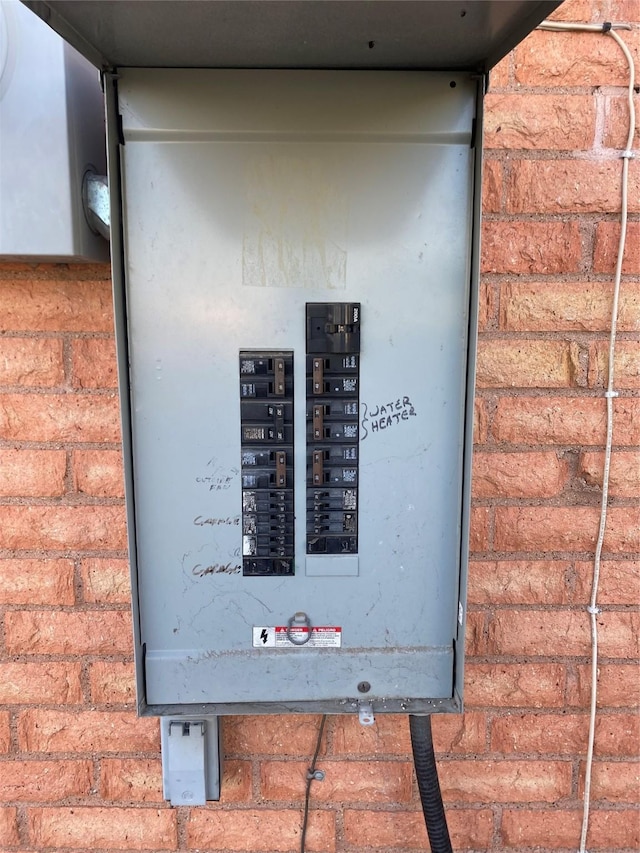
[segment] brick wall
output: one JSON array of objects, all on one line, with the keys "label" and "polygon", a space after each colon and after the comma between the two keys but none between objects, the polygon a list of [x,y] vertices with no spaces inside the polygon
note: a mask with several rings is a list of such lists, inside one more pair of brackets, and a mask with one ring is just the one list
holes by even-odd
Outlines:
[{"label": "brick wall", "polygon": [[[467,676],[467,713],[434,721],[442,785],[456,851],[577,850],[587,732],[589,631],[587,613],[602,464],[607,330],[617,229],[620,161],[612,149],[624,141],[624,64],[613,40],[600,36],[536,32],[496,69],[487,101],[484,246]],[[157,720],[136,720],[133,701],[128,581],[109,275],[107,266],[40,266],[0,265],[0,577],[0,851],[123,850],[296,851],[305,771],[315,741],[317,717],[235,718],[224,722],[226,765],[221,804],[199,809],[169,809],[162,801]],[[638,520],[640,405],[640,306],[640,161],[631,162],[631,225],[620,312],[611,503],[601,583],[601,658],[589,850],[634,851],[640,843],[639,786],[638,561]],[[379,717],[373,729],[363,729],[351,718],[330,718],[321,764],[327,779],[314,785],[309,850],[337,853],[428,849],[413,778],[406,718]],[[571,20],[640,19],[635,2],[573,0],[556,15]],[[638,55],[640,25],[624,36]]]}]

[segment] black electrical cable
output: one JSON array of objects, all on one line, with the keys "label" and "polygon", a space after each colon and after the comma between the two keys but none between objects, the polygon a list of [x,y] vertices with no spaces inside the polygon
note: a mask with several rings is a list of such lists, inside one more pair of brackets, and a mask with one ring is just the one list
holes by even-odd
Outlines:
[{"label": "black electrical cable", "polygon": [[409,715],[410,730],[416,776],[430,845],[432,853],[453,853],[444,809],[433,746],[431,719],[429,715],[421,716]]},{"label": "black electrical cable", "polygon": [[325,713],[321,718],[318,733],[314,754],[306,775],[306,787],[303,819],[301,832],[300,853],[305,853],[306,834],[307,830],[309,811],[309,806],[311,785],[314,780],[324,778],[316,775],[319,771],[316,770],[316,764],[320,749],[327,716]]}]

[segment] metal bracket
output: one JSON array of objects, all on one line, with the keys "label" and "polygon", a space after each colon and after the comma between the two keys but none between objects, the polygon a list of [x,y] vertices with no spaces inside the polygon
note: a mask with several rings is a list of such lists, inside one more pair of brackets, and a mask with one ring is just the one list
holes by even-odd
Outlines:
[{"label": "metal bracket", "polygon": [[186,805],[204,805],[207,800],[218,800],[220,796],[221,756],[219,745],[219,728],[217,715],[208,717],[161,717],[161,742],[164,798],[170,800],[173,806]]},{"label": "metal bracket", "polygon": [[375,721],[372,704],[359,702],[358,705],[358,711],[359,721],[362,726],[370,726],[374,725]]}]

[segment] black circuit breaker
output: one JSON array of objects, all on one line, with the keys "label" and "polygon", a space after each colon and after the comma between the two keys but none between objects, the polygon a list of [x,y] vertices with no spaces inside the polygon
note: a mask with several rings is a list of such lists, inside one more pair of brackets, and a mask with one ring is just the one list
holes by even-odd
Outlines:
[{"label": "black circuit breaker", "polygon": [[358,461],[360,334],[360,303],[309,303],[306,307],[307,465],[307,554],[356,554],[358,549]]},{"label": "black circuit breaker", "polygon": [[240,351],[241,466],[242,486],[242,530],[243,576],[294,575],[295,542],[294,537],[293,438],[293,352]]}]

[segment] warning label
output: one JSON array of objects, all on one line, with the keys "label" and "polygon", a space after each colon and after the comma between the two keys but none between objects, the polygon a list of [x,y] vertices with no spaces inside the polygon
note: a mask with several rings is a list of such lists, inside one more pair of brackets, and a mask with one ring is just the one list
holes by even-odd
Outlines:
[{"label": "warning label", "polygon": [[[272,627],[253,627],[253,648],[311,648],[328,647],[337,648],[341,647],[342,627],[331,626],[305,627],[270,626]],[[289,638],[293,636],[293,641]]]}]

